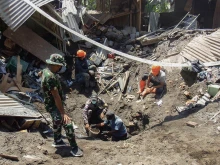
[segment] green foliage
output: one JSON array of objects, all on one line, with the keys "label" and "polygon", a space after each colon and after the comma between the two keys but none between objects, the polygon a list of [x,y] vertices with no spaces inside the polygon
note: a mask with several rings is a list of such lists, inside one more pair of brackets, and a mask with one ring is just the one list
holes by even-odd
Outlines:
[{"label": "green foliage", "polygon": [[146,8],[148,13],[153,12],[159,13],[168,12],[170,7],[170,3],[165,0],[161,0],[159,3],[159,1],[155,2],[154,0],[148,0],[147,3]]},{"label": "green foliage", "polygon": [[95,10],[96,8],[96,0],[88,0],[88,2],[87,9],[90,10]]}]

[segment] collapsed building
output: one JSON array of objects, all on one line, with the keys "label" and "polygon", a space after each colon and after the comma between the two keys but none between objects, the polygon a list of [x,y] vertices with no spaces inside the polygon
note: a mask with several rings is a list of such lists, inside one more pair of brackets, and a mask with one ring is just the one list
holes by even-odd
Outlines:
[{"label": "collapsed building", "polygon": [[[218,1],[204,1],[203,8],[207,3],[216,10],[212,14],[212,24],[205,19],[205,14],[197,14],[202,12],[200,12],[197,1],[183,0],[181,2],[171,1],[167,1],[170,5],[168,12],[158,13],[145,9],[146,2],[139,0],[110,1],[107,3],[101,0],[96,1],[96,10],[86,10],[86,3],[71,0],[57,1],[30,1],[59,22],[78,33],[104,45],[98,47],[65,29],[37,12],[24,1],[1,1],[0,14],[1,18],[0,22],[1,40],[1,62],[2,74],[1,93],[9,93],[19,101],[23,98],[26,98],[25,103],[30,104],[34,101],[42,102],[43,100],[40,90],[40,84],[41,80],[37,73],[46,66],[44,62],[51,54],[56,53],[60,54],[68,60],[67,73],[61,76],[62,84],[69,88],[74,82],[74,60],[75,54],[78,49],[85,49],[88,53],[88,59],[98,67],[98,83],[103,92],[106,92],[112,98],[117,96],[119,102],[122,98],[128,102],[132,102],[136,96],[127,93],[126,86],[131,91],[136,89],[128,82],[130,75],[129,69],[132,63],[122,58],[124,54],[115,54],[114,50],[118,50],[126,55],[123,57],[128,57],[133,60],[137,59],[146,62],[160,60],[165,63],[183,63],[198,59],[203,62],[208,66],[218,65],[219,55],[215,51],[215,47],[212,43],[219,44],[218,38],[219,32],[214,29],[203,29],[201,28],[217,27],[216,13],[218,13]],[[190,40],[194,37],[204,34],[212,35],[202,38],[200,43],[208,46],[204,48],[204,55],[199,55],[200,50],[195,46],[198,41],[192,41],[192,43],[183,45],[178,49],[178,43],[172,48],[167,51],[161,51],[156,48],[157,44],[175,39],[184,40],[188,35]],[[35,116],[26,128],[31,127],[35,121],[39,124],[39,111],[36,119]],[[134,126],[132,116],[128,125]],[[158,5],[159,1],[153,1],[151,5]],[[8,127],[14,123],[8,121],[7,128],[15,129]],[[113,52],[105,49],[105,46],[109,47]],[[126,69],[120,74],[116,74],[123,69]],[[17,126],[18,130],[25,127]],[[182,64],[179,66],[188,66],[188,64]],[[134,71],[137,74],[140,68]],[[2,116],[7,116],[4,111]],[[217,63],[207,63],[217,61]],[[201,20],[205,23],[202,25]]]}]

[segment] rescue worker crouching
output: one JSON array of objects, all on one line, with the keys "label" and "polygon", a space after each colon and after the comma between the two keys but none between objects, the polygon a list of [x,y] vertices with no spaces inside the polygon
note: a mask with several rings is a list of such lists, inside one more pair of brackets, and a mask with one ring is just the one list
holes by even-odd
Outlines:
[{"label": "rescue worker crouching", "polygon": [[109,136],[111,136],[111,140],[114,141],[126,140],[127,138],[127,131],[126,127],[120,117],[116,116],[112,111],[108,111],[106,114],[107,121],[106,119],[104,122],[97,124],[95,124],[91,126],[92,128],[99,127],[99,128],[108,126],[112,129],[109,131],[104,131],[101,133]]},{"label": "rescue worker crouching", "polygon": [[[144,96],[150,93],[154,93],[160,95],[162,94],[164,90],[166,85],[165,78],[165,72],[162,71],[160,66],[158,65],[154,65],[151,67],[151,71],[149,75],[149,76],[146,74],[143,76],[141,81],[140,82],[140,87],[138,93],[142,96]],[[151,83],[154,85],[150,86],[150,84]],[[147,83],[146,81],[147,79]],[[146,89],[145,87],[146,85]]]},{"label": "rescue worker crouching", "polygon": [[103,122],[104,115],[105,115],[107,111],[108,111],[107,106],[103,100],[96,95],[98,94],[93,94],[88,101],[87,101],[83,110],[83,116],[85,128],[88,133],[88,129],[89,130],[91,124],[97,124]]},{"label": "rescue worker crouching", "polygon": [[91,86],[95,86],[95,84],[90,82],[95,80],[95,76],[96,66],[94,65],[90,65],[90,67],[86,58],[86,52],[82,50],[79,50],[78,49],[76,57],[77,56],[75,64],[76,80],[76,82],[80,84],[84,84],[87,89],[90,85],[91,87],[90,83],[91,84],[93,85]]}]

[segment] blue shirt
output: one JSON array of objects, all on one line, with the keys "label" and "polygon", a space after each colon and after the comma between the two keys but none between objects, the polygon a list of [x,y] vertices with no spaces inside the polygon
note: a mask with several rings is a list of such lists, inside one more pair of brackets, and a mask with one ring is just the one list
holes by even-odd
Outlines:
[{"label": "blue shirt", "polygon": [[118,132],[113,133],[112,135],[116,137],[120,137],[126,134],[127,132],[126,128],[124,124],[121,119],[117,116],[115,114],[115,119],[113,120],[106,120],[105,119],[104,124],[107,125],[109,124],[112,130],[116,130]]}]

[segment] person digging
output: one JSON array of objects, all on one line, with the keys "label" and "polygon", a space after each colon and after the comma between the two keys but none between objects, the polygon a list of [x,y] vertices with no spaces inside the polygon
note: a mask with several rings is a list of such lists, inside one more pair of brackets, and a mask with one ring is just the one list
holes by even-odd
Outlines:
[{"label": "person digging", "polygon": [[[163,92],[166,84],[165,79],[165,72],[162,71],[160,66],[158,65],[152,65],[150,74],[149,75],[149,76],[146,74],[145,73],[140,82],[140,87],[138,92],[137,93],[141,96],[143,97],[147,95],[147,94],[154,93],[158,95],[161,95]],[[150,86],[151,82],[154,85]],[[146,85],[146,89],[145,87]]]},{"label": "person digging", "polygon": [[97,124],[93,124],[92,123],[91,128],[96,128],[96,127],[100,128],[103,127],[108,126],[112,129],[109,131],[104,131],[103,130],[102,135],[106,135],[111,136],[111,140],[114,141],[126,140],[127,138],[127,130],[123,122],[120,117],[116,116],[112,111],[108,111],[106,114],[107,121],[106,119],[104,122]]},{"label": "person digging", "polygon": [[99,98],[97,94],[92,94],[92,95],[88,101],[87,99],[87,101],[84,108],[83,109],[83,118],[85,127],[87,134],[88,134],[90,127],[93,124],[97,124],[103,122],[103,119],[107,111],[108,111],[107,106],[104,101],[100,98]]},{"label": "person digging", "polygon": [[64,100],[62,88],[59,80],[57,76],[66,64],[64,59],[61,55],[57,54],[52,54],[49,59],[46,60],[47,65],[48,63],[48,68],[44,69],[41,73],[42,77],[42,83],[41,85],[43,90],[44,96],[44,102],[47,112],[49,112],[52,118],[53,123],[54,143],[51,145],[55,147],[67,146],[64,142],[61,137],[61,133],[62,127],[62,125],[66,133],[67,138],[72,148],[70,152],[73,156],[78,157],[83,156],[83,152],[82,151],[78,146],[76,142],[75,137],[73,126],[71,120],[71,118],[65,113],[64,108]]}]

